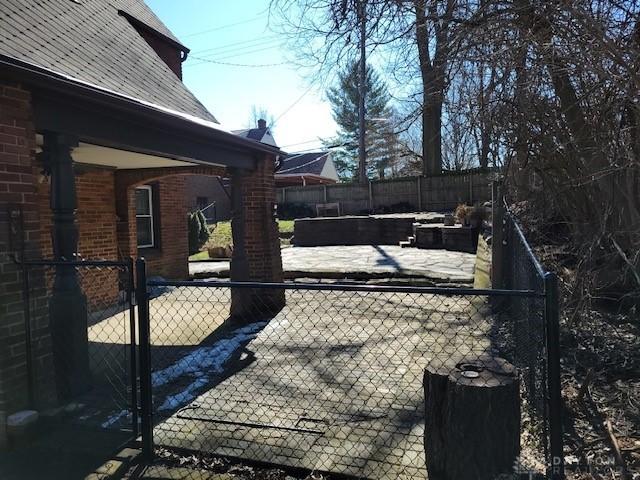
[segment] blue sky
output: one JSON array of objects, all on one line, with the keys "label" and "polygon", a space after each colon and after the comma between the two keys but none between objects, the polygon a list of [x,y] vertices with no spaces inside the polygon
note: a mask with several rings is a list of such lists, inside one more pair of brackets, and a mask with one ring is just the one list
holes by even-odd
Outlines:
[{"label": "blue sky", "polygon": [[[145,0],[156,14],[191,51],[188,60],[183,65],[183,81],[224,126],[233,129],[245,128],[249,122],[252,105],[266,108],[277,119],[274,135],[278,145],[289,152],[319,147],[318,137],[327,138],[335,135],[336,126],[331,116],[330,108],[321,91],[310,87],[296,67],[287,61],[287,46],[283,44],[282,37],[269,30],[267,9],[269,0],[244,0],[240,1],[218,0]],[[206,62],[199,58],[226,63],[249,65],[279,65],[267,67],[245,67]]]}]

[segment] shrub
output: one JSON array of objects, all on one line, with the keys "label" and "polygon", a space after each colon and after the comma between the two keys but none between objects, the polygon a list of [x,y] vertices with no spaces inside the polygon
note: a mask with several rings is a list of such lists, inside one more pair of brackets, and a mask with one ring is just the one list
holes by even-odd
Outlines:
[{"label": "shrub", "polygon": [[198,210],[189,214],[188,219],[189,245],[189,254],[191,255],[199,252],[203,246],[209,239],[210,235],[210,231],[207,225],[206,219],[201,211]]},{"label": "shrub", "polygon": [[454,216],[458,222],[464,225],[469,221],[470,215],[474,208],[465,204],[460,204],[455,208]]}]

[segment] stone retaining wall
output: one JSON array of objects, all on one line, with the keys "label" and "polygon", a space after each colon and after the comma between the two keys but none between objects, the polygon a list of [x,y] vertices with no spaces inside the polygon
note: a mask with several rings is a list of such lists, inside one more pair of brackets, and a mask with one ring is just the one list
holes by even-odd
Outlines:
[{"label": "stone retaining wall", "polygon": [[401,241],[406,241],[412,234],[413,223],[417,220],[413,217],[383,217],[385,218],[366,216],[345,216],[343,217],[333,217],[298,219],[294,224],[294,235],[291,243],[297,246],[359,245],[396,245]]}]

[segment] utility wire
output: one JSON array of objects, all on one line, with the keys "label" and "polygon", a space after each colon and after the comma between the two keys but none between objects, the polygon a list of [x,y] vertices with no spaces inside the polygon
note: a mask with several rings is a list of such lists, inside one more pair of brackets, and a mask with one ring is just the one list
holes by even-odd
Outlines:
[{"label": "utility wire", "polygon": [[313,86],[313,83],[307,90],[287,108],[271,123],[275,124],[279,120],[293,108],[312,90]]},{"label": "utility wire", "polygon": [[237,49],[230,49],[226,51],[216,52],[210,53],[203,55],[199,52],[194,55],[201,58],[210,58],[215,57],[216,60],[223,60],[237,56],[246,55],[277,48],[281,46],[281,42],[278,40],[270,43],[258,45],[250,45],[242,47],[238,47]]},{"label": "utility wire", "polygon": [[296,143],[285,145],[282,146],[282,148],[285,148],[294,146],[303,145],[311,143],[321,142],[321,140],[319,139],[314,139],[312,140],[304,141]]},{"label": "utility wire", "polygon": [[226,50],[232,47],[236,47],[236,46],[255,43],[257,44],[269,42],[276,38],[280,38],[280,35],[269,35],[269,36],[254,38],[238,42],[233,42],[208,48],[201,50],[193,51],[190,53],[195,53],[196,55],[200,55],[206,52],[215,51]]},{"label": "utility wire", "polygon": [[256,17],[251,18],[236,22],[228,24],[223,25],[209,29],[197,32],[182,35],[182,38],[186,38],[206,34],[212,32],[218,31],[240,25],[257,21],[266,17],[266,14],[263,14]]},{"label": "utility wire", "polygon": [[206,63],[210,63],[220,65],[240,67],[258,68],[267,67],[273,67],[277,66],[286,65],[287,62],[274,63],[268,64],[245,64],[228,62],[224,62],[211,59],[195,57],[189,57],[199,61],[199,63],[185,65],[188,66],[196,66],[201,65]]}]

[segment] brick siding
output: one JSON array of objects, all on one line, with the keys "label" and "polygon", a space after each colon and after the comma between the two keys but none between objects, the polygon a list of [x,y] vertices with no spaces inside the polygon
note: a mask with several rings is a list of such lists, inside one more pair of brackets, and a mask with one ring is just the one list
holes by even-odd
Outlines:
[{"label": "brick siding", "polygon": [[274,160],[268,156],[258,162],[257,168],[244,178],[242,185],[242,189],[245,229],[245,246],[249,267],[249,276],[251,281],[279,282],[283,281],[282,264],[277,223],[274,214],[274,208],[276,200],[274,173]]},{"label": "brick siding", "polygon": [[[266,156],[257,162],[256,169],[243,176],[241,184],[242,210],[233,212],[233,221],[232,226],[243,219],[244,223],[244,243],[248,270],[246,278],[231,278],[235,280],[243,280],[263,282],[283,282],[282,263],[277,223],[274,215],[275,197],[274,162],[272,157]],[[242,318],[247,314],[251,315],[256,307],[264,313],[266,308],[276,312],[285,305],[284,290],[257,290],[253,291],[234,289],[232,293],[232,315],[237,315]],[[232,262],[232,273],[235,256],[238,252],[236,248]]]},{"label": "brick siding", "polygon": [[157,180],[158,197],[161,204],[158,206],[159,218],[155,219],[160,222],[158,244],[157,248],[143,248],[138,250],[138,254],[147,260],[148,275],[159,275],[166,278],[179,279],[186,279],[188,275],[188,237],[187,210],[185,198],[185,177],[181,175],[176,175]]},{"label": "brick siding", "polygon": [[[35,148],[35,132],[33,127],[30,93],[19,85],[0,80],[0,252],[9,252],[9,212],[22,210],[24,225],[25,253],[30,257],[39,256],[40,237],[39,210],[36,182],[38,171],[34,168]],[[0,445],[4,442],[5,421],[6,415],[26,406],[27,401],[26,356],[24,338],[24,325],[21,270],[9,259],[8,255],[1,255],[0,261]]]},{"label": "brick siding", "polygon": [[[82,166],[75,166],[77,206],[76,219],[79,233],[78,252],[81,258],[89,260],[116,260],[120,258],[117,247],[114,170]],[[117,300],[119,292],[119,272],[115,269],[82,268],[78,271],[81,286],[86,296],[90,310],[99,310],[108,307]],[[51,238],[52,214],[50,207],[50,187],[48,183],[39,184],[42,253],[44,258],[53,258],[53,253]],[[52,277],[52,270],[46,279],[50,288]]]}]

